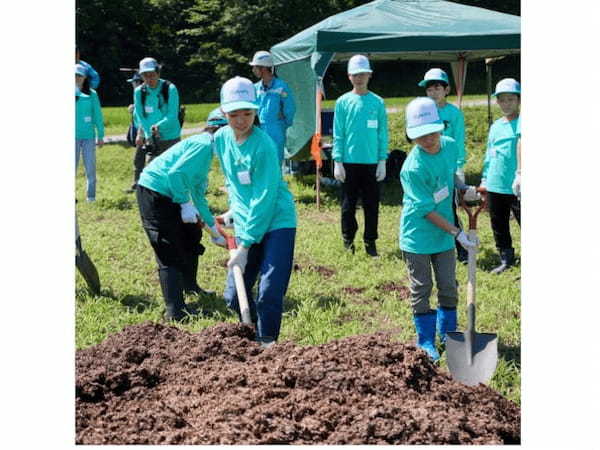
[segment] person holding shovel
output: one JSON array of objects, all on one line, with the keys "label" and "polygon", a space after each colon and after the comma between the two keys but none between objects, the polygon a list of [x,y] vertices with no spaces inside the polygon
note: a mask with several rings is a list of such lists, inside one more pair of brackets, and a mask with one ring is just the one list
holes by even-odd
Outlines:
[{"label": "person holding shovel", "polygon": [[94,202],[96,198],[96,146],[101,147],[104,143],[104,128],[103,117],[100,102],[97,93],[90,86],[86,73],[86,68],[79,64],[75,64],[75,87],[76,131],[75,135],[76,171],[79,163],[80,156],[82,156],[87,180],[87,202]]},{"label": "person holding shovel", "polygon": [[[447,102],[446,98],[450,92],[449,80],[446,72],[438,68],[432,68],[425,73],[423,80],[418,83],[419,86],[425,88],[426,96],[435,101],[440,118],[444,124],[443,136],[448,136],[454,139],[458,149],[457,158],[457,169],[456,174],[463,183],[465,182],[464,166],[466,162],[465,141],[465,133],[464,116],[461,110],[454,105]],[[467,264],[468,254],[457,241],[456,246],[457,258],[459,262]],[[460,228],[460,224],[456,210],[456,202],[453,202],[454,224]]]},{"label": "person holding shovel", "polygon": [[199,256],[205,251],[201,243],[202,233],[199,223],[200,220],[212,236],[212,242],[221,246],[225,246],[225,240],[217,230],[215,220],[209,209],[205,196],[213,153],[213,133],[226,123],[223,115],[217,116],[211,113],[205,131],[178,143],[152,161],[142,172],[138,181],[136,193],[142,224],[154,251],[157,263],[160,283],[166,307],[164,319],[179,321],[197,312],[184,303],[183,292],[197,294],[210,294],[199,287],[196,280]]},{"label": "person holding shovel", "polygon": [[517,175],[517,143],[520,132],[520,126],[518,132],[521,87],[519,82],[511,78],[507,78],[498,82],[494,94],[502,112],[503,116],[492,124],[489,132],[480,188],[486,193],[492,229],[496,246],[500,255],[501,263],[490,272],[494,274],[499,274],[515,265],[515,256],[511,238],[509,221],[511,210],[520,227],[520,200],[513,192],[513,183]]},{"label": "person holding shovel", "polygon": [[[437,327],[441,344],[445,342],[447,332],[456,330],[456,308],[458,296],[455,272],[456,260],[454,252],[455,239],[466,249],[477,247],[477,243],[469,240],[468,236],[455,225],[452,207],[454,186],[465,193],[465,201],[477,201],[478,195],[475,187],[464,185],[456,175],[458,149],[454,139],[441,135],[444,127],[434,100],[420,96],[406,106],[406,137],[415,143],[402,168],[400,178],[404,193],[400,229],[400,248],[408,270],[414,323],[417,334],[417,345],[426,351],[434,361],[440,359],[435,344]],[[434,273],[438,291],[438,310],[431,309],[429,299],[433,288],[432,269]]]},{"label": "person holding shovel", "polygon": [[[257,340],[264,346],[269,346],[279,338],[283,308],[283,298],[286,293],[292,269],[297,219],[293,197],[282,177],[277,146],[265,131],[254,124],[258,108],[254,86],[250,80],[242,77],[234,77],[222,85],[220,96],[221,107],[229,123],[215,134],[215,151],[226,179],[237,244],[237,248],[228,261],[229,272],[224,295],[227,305],[241,316],[232,268],[237,265],[241,268],[252,321],[255,323]],[[251,291],[258,278],[257,296],[254,301]]]},{"label": "person holding shovel", "polygon": [[355,251],[354,240],[358,227],[355,215],[357,202],[361,197],[364,213],[364,233],[363,237],[366,253],[372,257],[377,257],[376,241],[378,237],[378,220],[380,195],[378,182],[384,181],[386,173],[386,162],[388,155],[388,138],[387,115],[383,99],[368,90],[368,83],[372,73],[369,61],[364,55],[355,55],[348,61],[348,77],[353,86],[353,90],[338,98],[335,105],[333,135],[333,145],[332,158],[334,162],[334,178],[342,183],[341,228],[344,248],[352,253]]}]

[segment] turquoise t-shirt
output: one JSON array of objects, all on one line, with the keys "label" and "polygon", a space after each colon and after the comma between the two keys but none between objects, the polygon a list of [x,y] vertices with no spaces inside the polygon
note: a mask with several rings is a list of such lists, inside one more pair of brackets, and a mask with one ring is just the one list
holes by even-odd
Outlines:
[{"label": "turquoise t-shirt", "polygon": [[457,168],[463,168],[466,162],[465,139],[465,131],[464,116],[461,110],[453,104],[448,103],[442,108],[438,108],[438,111],[440,118],[446,126],[445,130],[441,133],[445,136],[448,136],[454,139],[458,150],[457,164]]},{"label": "turquoise t-shirt", "polygon": [[404,193],[400,227],[400,248],[404,251],[420,254],[431,254],[443,252],[452,249],[455,245],[453,236],[432,223],[424,216],[435,211],[450,223],[454,222],[452,207],[454,184],[454,176],[456,169],[456,157],[458,150],[456,144],[452,138],[442,136],[440,150],[437,154],[429,154],[418,146],[414,146],[405,161],[400,174],[400,178]]},{"label": "turquoise t-shirt", "polygon": [[238,145],[233,131],[228,125],[215,132],[215,151],[218,157],[227,182],[230,205],[233,215],[235,234],[243,246],[249,247],[253,244],[261,242],[265,233],[284,228],[295,228],[297,221],[294,201],[286,183],[282,177],[276,145],[266,132],[254,126],[250,135],[243,144]]},{"label": "turquoise t-shirt", "polygon": [[485,181],[485,185],[488,191],[496,193],[507,194],[513,194],[512,185],[517,167],[517,150],[516,152],[518,118],[508,121],[504,116],[494,122],[489,132],[486,155],[485,156],[482,177]]},{"label": "turquoise t-shirt", "polygon": [[[177,89],[174,84],[170,83],[169,90],[168,103],[165,103],[161,92],[161,87],[165,80],[160,79],[156,88],[153,89],[146,85],[138,86],[134,92],[134,113],[136,116],[137,124],[140,124],[146,138],[151,138],[151,126],[157,125],[162,140],[170,140],[180,138],[181,128],[178,117],[179,113],[179,97]],[[145,109],[142,105],[142,89],[144,86],[148,89],[145,101]]]},{"label": "turquoise t-shirt", "polygon": [[334,112],[333,143],[332,157],[336,162],[367,164],[375,164],[382,160],[386,160],[388,156],[388,134],[387,115],[383,98],[371,92],[361,95],[349,92],[337,99]]},{"label": "turquoise t-shirt", "polygon": [[210,170],[213,150],[212,137],[209,133],[202,133],[188,138],[175,144],[145,167],[139,178],[138,184],[171,198],[174,203],[182,204],[191,200],[197,208],[203,222],[210,226],[214,225],[214,219],[209,209],[205,194],[208,184],[208,174]]},{"label": "turquoise t-shirt", "polygon": [[90,94],[78,93],[76,103],[76,139],[95,139],[97,131],[97,139],[104,139],[104,130],[103,117],[99,100],[97,93],[92,89],[90,89]]}]

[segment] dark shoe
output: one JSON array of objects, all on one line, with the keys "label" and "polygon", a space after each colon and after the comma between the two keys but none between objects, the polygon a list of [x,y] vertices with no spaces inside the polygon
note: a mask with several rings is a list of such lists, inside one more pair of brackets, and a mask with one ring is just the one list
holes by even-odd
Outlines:
[{"label": "dark shoe", "polygon": [[500,254],[501,264],[490,271],[493,274],[499,274],[505,271],[511,267],[515,265],[514,251],[513,247],[508,249],[500,249]]},{"label": "dark shoe", "polygon": [[379,256],[377,252],[375,241],[369,241],[365,242],[365,250],[368,255],[375,258]]},{"label": "dark shoe", "polygon": [[353,241],[344,240],[344,247],[349,253],[350,251],[352,255],[353,254],[355,253],[355,247]]}]

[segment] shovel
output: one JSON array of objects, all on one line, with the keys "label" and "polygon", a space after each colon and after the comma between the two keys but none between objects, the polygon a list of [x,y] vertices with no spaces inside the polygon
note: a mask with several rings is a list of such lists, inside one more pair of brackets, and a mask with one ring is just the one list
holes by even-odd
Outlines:
[{"label": "shovel", "polygon": [[[467,316],[467,329],[463,332],[448,332],[446,341],[447,363],[453,378],[466,385],[473,386],[482,383],[487,383],[495,372],[498,357],[497,350],[498,339],[496,334],[488,333],[479,333],[475,331],[476,315],[475,299],[476,295],[475,283],[476,273],[476,249],[468,249]],[[470,240],[477,240],[476,226],[477,216],[485,206],[484,200],[473,213],[470,208],[479,202],[468,204],[462,199],[462,205],[469,218],[469,230],[468,235]]]},{"label": "shovel", "polygon": [[[242,270],[239,265],[234,265],[232,268],[238,300],[242,322],[249,325],[252,325],[252,323],[249,306]],[[223,222],[221,218],[216,218],[217,231],[225,238],[230,256],[235,252],[237,245],[234,237],[226,233],[223,229]]]},{"label": "shovel", "polygon": [[99,295],[100,293],[100,282],[97,270],[95,266],[83,248],[81,242],[78,225],[77,218],[76,219],[76,266],[82,276],[86,282],[89,288],[94,294]]}]

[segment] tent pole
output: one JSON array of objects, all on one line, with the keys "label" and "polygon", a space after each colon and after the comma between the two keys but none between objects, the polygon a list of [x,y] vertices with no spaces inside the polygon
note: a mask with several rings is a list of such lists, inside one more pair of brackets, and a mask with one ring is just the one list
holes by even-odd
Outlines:
[{"label": "tent pole", "polygon": [[487,87],[487,96],[488,118],[488,129],[490,128],[492,123],[491,104],[491,98],[492,76],[492,66],[493,60],[490,58],[485,60],[486,65]]},{"label": "tent pole", "polygon": [[[316,107],[315,114],[316,112],[315,123],[315,137],[320,141],[316,144],[318,145],[318,150],[320,153],[321,144],[320,140],[321,132],[321,100],[322,98],[319,79],[317,79],[316,90],[316,99],[315,103]],[[319,157],[315,159],[316,190],[316,201],[317,209],[320,209],[320,163],[321,159],[319,152]]]},{"label": "tent pole", "polygon": [[466,83],[466,76],[467,62],[465,57],[463,53],[457,55],[457,61],[451,63],[452,71],[455,79],[455,83],[457,95],[458,108],[462,110],[462,100],[464,92],[464,88]]}]

